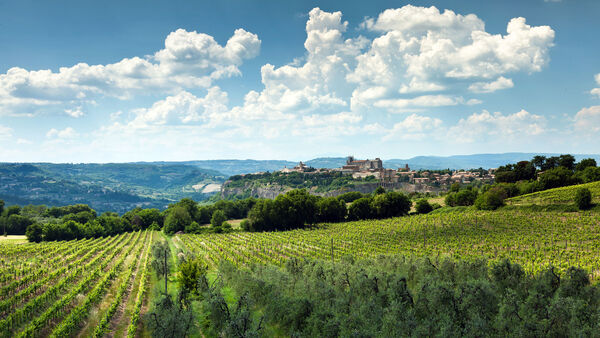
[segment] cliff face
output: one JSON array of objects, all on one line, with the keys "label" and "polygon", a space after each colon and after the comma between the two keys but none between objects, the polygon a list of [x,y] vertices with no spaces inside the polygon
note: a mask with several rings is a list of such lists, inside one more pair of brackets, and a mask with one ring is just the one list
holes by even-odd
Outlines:
[{"label": "cliff face", "polygon": [[[387,190],[401,191],[406,193],[417,192],[427,192],[436,193],[442,190],[439,188],[433,187],[422,184],[412,184],[403,182],[401,183],[369,183],[357,184],[352,187],[345,188],[324,192],[317,192],[317,187],[312,187],[309,191],[311,194],[325,197],[335,197],[347,192],[353,191],[357,191],[365,194],[372,193],[377,187],[382,186]],[[290,187],[279,185],[258,186],[248,185],[241,187],[229,188],[226,182],[221,189],[221,197],[227,199],[236,196],[273,199],[282,194],[293,189]]]}]

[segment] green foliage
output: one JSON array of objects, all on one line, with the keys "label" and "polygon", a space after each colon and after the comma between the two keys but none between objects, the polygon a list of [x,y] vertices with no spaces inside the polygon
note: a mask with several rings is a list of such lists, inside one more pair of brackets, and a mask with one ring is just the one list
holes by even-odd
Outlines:
[{"label": "green foliage", "polygon": [[590,190],[586,188],[580,188],[576,190],[575,198],[575,202],[577,206],[580,210],[586,210],[592,207],[592,196]]},{"label": "green foliage", "polygon": [[196,221],[193,221],[191,224],[185,227],[184,232],[188,234],[197,234],[201,233],[203,229],[202,228]]},{"label": "green foliage", "polygon": [[185,303],[184,299],[181,294],[175,299],[170,294],[164,294],[153,303],[151,312],[146,315],[145,320],[146,324],[151,331],[152,337],[163,338],[171,338],[186,337],[192,326],[194,321],[194,313],[192,308]]},{"label": "green foliage", "polygon": [[152,257],[151,265],[156,273],[158,278],[163,278],[165,283],[164,291],[166,295],[168,288],[167,286],[168,282],[168,276],[171,270],[171,251],[169,245],[166,240],[159,240],[161,241],[154,242],[151,247]]},{"label": "green foliage", "polygon": [[345,220],[346,215],[347,211],[345,202],[341,200],[334,197],[326,197],[319,200],[317,204],[318,206],[318,220],[321,222],[339,222]]},{"label": "green foliage", "polygon": [[363,195],[361,192],[355,191],[350,191],[352,192],[347,192],[340,195],[337,198],[345,203],[350,203],[364,196]]},{"label": "green foliage", "polygon": [[314,173],[301,173],[297,172],[287,173],[276,172],[268,173],[237,175],[231,176],[224,186],[225,189],[232,188],[242,188],[247,191],[256,187],[277,185],[294,189],[303,189],[316,187],[317,192],[325,192],[345,188],[352,188],[355,184],[359,184],[363,182],[373,182],[373,178],[361,178],[355,179],[350,175],[346,175],[340,172]]},{"label": "green foliage", "polygon": [[590,167],[597,167],[597,165],[596,160],[591,158],[581,160],[575,167],[575,170],[578,171],[582,171]]},{"label": "green foliage", "polygon": [[384,194],[386,192],[384,188],[380,186],[379,186],[374,190],[373,194],[376,195]]},{"label": "green foliage", "polygon": [[[486,262],[481,260],[471,262],[446,259],[414,259],[398,256],[381,256],[377,258],[359,261],[347,260],[334,263],[316,260],[290,260],[283,270],[264,265],[250,269],[237,269],[230,264],[221,265],[220,271],[228,285],[243,296],[243,301],[263,309],[265,322],[281,330],[282,336],[404,336],[409,332],[416,336],[542,336],[546,333],[554,336],[587,335],[600,330],[597,314],[600,309],[600,288],[590,285],[587,272],[576,268],[569,268],[564,277],[559,279],[551,266],[534,275],[525,274],[521,267],[506,260],[493,264],[489,270]],[[217,296],[211,303],[211,322],[221,329],[216,332],[224,332],[225,325],[216,323],[229,323],[231,319],[226,302]],[[247,323],[253,323],[249,317]]]},{"label": "green foliage", "polygon": [[279,229],[284,229],[301,228],[308,224],[314,224],[317,220],[317,197],[311,195],[305,190],[292,190],[284,194],[279,196],[274,200],[258,200],[248,214],[248,218],[250,222],[250,229],[253,231],[269,231]]},{"label": "green foliage", "polygon": [[374,196],[372,203],[372,207],[377,218],[387,218],[407,215],[410,210],[412,203],[408,197],[402,193],[392,191]]},{"label": "green foliage", "polygon": [[433,211],[433,207],[428,201],[428,200],[423,198],[418,200],[415,207],[418,214],[426,214],[432,211]]},{"label": "green foliage", "polygon": [[445,204],[449,206],[468,206],[473,205],[477,197],[477,190],[469,189],[465,189],[458,192],[452,192],[447,194],[445,198]]},{"label": "green foliage", "polygon": [[556,168],[550,169],[541,174],[539,178],[540,183],[544,190],[561,187],[578,183],[576,179],[573,175],[572,171],[564,167],[561,166]]},{"label": "green foliage", "polygon": [[184,295],[199,296],[200,294],[208,289],[208,281],[206,277],[207,265],[198,258],[187,258],[179,264],[177,280],[179,289]]},{"label": "green foliage", "polygon": [[43,231],[42,226],[38,223],[33,223],[27,227],[26,232],[25,234],[29,242],[41,242],[43,238]]},{"label": "green foliage", "polygon": [[182,206],[178,205],[169,209],[165,221],[163,230],[168,234],[173,234],[179,231],[184,231],[185,227],[191,224],[192,220],[188,209]]},{"label": "green foliage", "polygon": [[348,207],[348,218],[351,220],[361,220],[375,218],[374,210],[372,210],[371,204],[372,198],[368,197],[364,197],[356,200]]},{"label": "green foliage", "polygon": [[495,186],[490,189],[484,193],[478,196],[474,204],[477,209],[482,210],[495,210],[500,207],[504,205],[504,200],[508,197],[507,190],[501,186]]},{"label": "green foliage", "polygon": [[222,210],[216,210],[213,214],[211,220],[211,225],[213,228],[218,227],[220,227],[227,219],[226,215],[225,214]]}]

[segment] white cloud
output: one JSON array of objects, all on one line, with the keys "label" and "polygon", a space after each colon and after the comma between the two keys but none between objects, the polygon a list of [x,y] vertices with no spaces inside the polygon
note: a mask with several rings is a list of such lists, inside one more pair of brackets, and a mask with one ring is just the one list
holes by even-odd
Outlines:
[{"label": "white cloud", "polygon": [[523,18],[514,18],[507,24],[507,35],[494,35],[486,32],[484,22],[473,14],[461,15],[447,9],[442,13],[435,7],[424,8],[408,5],[401,8],[386,10],[375,19],[367,19],[362,26],[381,35],[373,40],[368,51],[357,57],[358,64],[355,70],[347,76],[348,81],[356,83],[359,87],[354,91],[353,103],[367,104],[360,93],[377,88],[378,96],[370,100],[387,99],[400,93],[404,94],[422,92],[441,91],[466,85],[476,91],[487,92],[509,87],[512,81],[502,75],[517,72],[538,72],[547,64],[549,48],[553,45],[554,31],[548,26],[530,27]]},{"label": "white cloud", "polygon": [[[599,97],[600,97],[600,88],[593,88],[590,93]],[[600,73],[598,74],[596,74],[595,79],[596,83],[600,86]]]},{"label": "white cloud", "polygon": [[66,127],[65,129],[61,130],[60,130],[53,128],[48,131],[46,135],[48,138],[63,139],[72,139],[77,137],[80,135],[71,127]]},{"label": "white cloud", "polygon": [[261,75],[264,88],[261,92],[251,91],[246,95],[244,105],[233,109],[237,114],[259,118],[269,118],[290,113],[297,114],[309,114],[316,111],[328,113],[336,113],[349,107],[348,99],[353,89],[354,85],[346,83],[345,76],[356,66],[356,58],[368,41],[362,37],[354,39],[343,39],[343,33],[347,30],[348,23],[342,20],[342,12],[329,13],[315,8],[309,12],[309,18],[306,24],[307,37],[304,44],[307,53],[303,64],[297,59],[294,63],[278,67],[266,63],[261,69]]},{"label": "white cloud", "polygon": [[448,129],[448,137],[454,142],[461,143],[506,141],[529,136],[535,136],[543,134],[546,130],[546,119],[542,116],[530,113],[524,110],[511,114],[505,115],[499,112],[491,113],[485,110],[481,113],[475,113],[464,119],[460,119],[456,125]]},{"label": "white cloud", "polygon": [[496,80],[492,82],[478,82],[474,83],[469,86],[469,90],[476,93],[488,93],[504,89],[513,88],[514,84],[512,80],[501,76]]},{"label": "white cloud", "polygon": [[81,117],[85,115],[83,111],[82,112],[81,107],[77,107],[73,109],[66,109],[65,112],[68,115],[74,118],[76,118]]},{"label": "white cloud", "polygon": [[387,108],[391,112],[397,111],[399,112],[403,112],[410,108],[421,107],[429,107],[452,106],[464,103],[464,99],[461,97],[454,97],[443,95],[423,95],[425,96],[420,96],[409,99],[387,99],[379,100],[373,103],[373,106],[381,108]]},{"label": "white cloud", "polygon": [[17,140],[17,144],[23,144],[21,145],[29,144],[33,144],[33,142],[29,140],[22,138],[18,138]]},{"label": "white cloud", "polygon": [[224,46],[219,45],[210,35],[178,29],[168,35],[165,41],[165,48],[150,56],[126,58],[116,63],[104,65],[91,65],[80,63],[71,67],[62,67],[56,72],[49,70],[30,71],[19,67],[10,68],[5,74],[0,74],[0,109],[4,114],[23,115],[27,114],[32,115],[41,110],[61,112],[74,117],[83,116],[82,105],[93,104],[95,98],[110,97],[126,99],[135,94],[146,95],[149,91],[176,92],[183,88],[210,87],[214,80],[241,74],[239,68],[244,59],[253,58],[258,54],[261,42],[256,35],[238,28]]},{"label": "white cloud", "polygon": [[600,106],[592,106],[584,108],[577,112],[574,119],[574,123],[575,131],[579,134],[588,134],[600,132]]},{"label": "white cloud", "polygon": [[136,117],[129,124],[130,127],[137,128],[142,128],[154,125],[196,125],[213,123],[221,119],[227,111],[227,94],[218,87],[211,87],[205,97],[199,98],[188,92],[184,91],[156,102],[149,108],[143,108],[134,110]]},{"label": "white cloud", "polygon": [[11,137],[12,135],[12,129],[8,127],[1,125],[0,126],[0,139],[6,139]]},{"label": "white cloud", "polygon": [[421,140],[439,133],[443,124],[441,119],[413,114],[404,119],[404,120],[393,125],[393,127],[388,131],[386,136],[384,136],[384,140],[399,138],[403,140]]}]

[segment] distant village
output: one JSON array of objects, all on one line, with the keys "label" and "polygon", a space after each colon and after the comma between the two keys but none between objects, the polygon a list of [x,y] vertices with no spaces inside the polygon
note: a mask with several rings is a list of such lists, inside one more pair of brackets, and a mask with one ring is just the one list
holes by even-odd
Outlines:
[{"label": "distant village", "polygon": [[343,174],[352,175],[353,178],[366,178],[371,176],[383,183],[396,183],[405,182],[413,184],[422,184],[442,186],[451,184],[456,182],[467,184],[476,181],[480,181],[483,183],[489,183],[493,182],[495,169],[480,170],[456,170],[444,173],[440,173],[441,171],[419,171],[411,170],[408,164],[401,168],[394,169],[384,168],[381,158],[361,160],[357,160],[352,156],[348,156],[345,165],[340,168],[329,169],[325,168],[312,168],[301,162],[296,166],[292,168],[284,168],[279,172],[284,173],[298,172],[310,174],[315,173],[342,172]]}]

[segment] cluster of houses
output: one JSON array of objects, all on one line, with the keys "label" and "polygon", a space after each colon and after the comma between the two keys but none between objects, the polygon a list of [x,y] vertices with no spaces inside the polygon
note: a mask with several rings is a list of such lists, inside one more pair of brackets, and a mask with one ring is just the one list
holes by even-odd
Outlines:
[{"label": "cluster of houses", "polygon": [[357,160],[352,156],[347,157],[346,164],[340,168],[328,169],[324,168],[314,169],[301,162],[293,168],[284,168],[279,172],[286,173],[296,172],[307,173],[322,173],[340,171],[345,174],[352,175],[353,178],[366,178],[371,176],[383,183],[394,183],[405,182],[413,184],[423,184],[448,185],[457,182],[466,184],[475,181],[481,181],[487,183],[494,181],[494,169],[489,169],[485,171],[475,170],[471,171],[465,170],[456,170],[451,173],[440,173],[425,171],[419,171],[411,170],[407,163],[404,168],[392,169],[387,169],[383,167],[382,159],[378,158],[371,160]]}]

